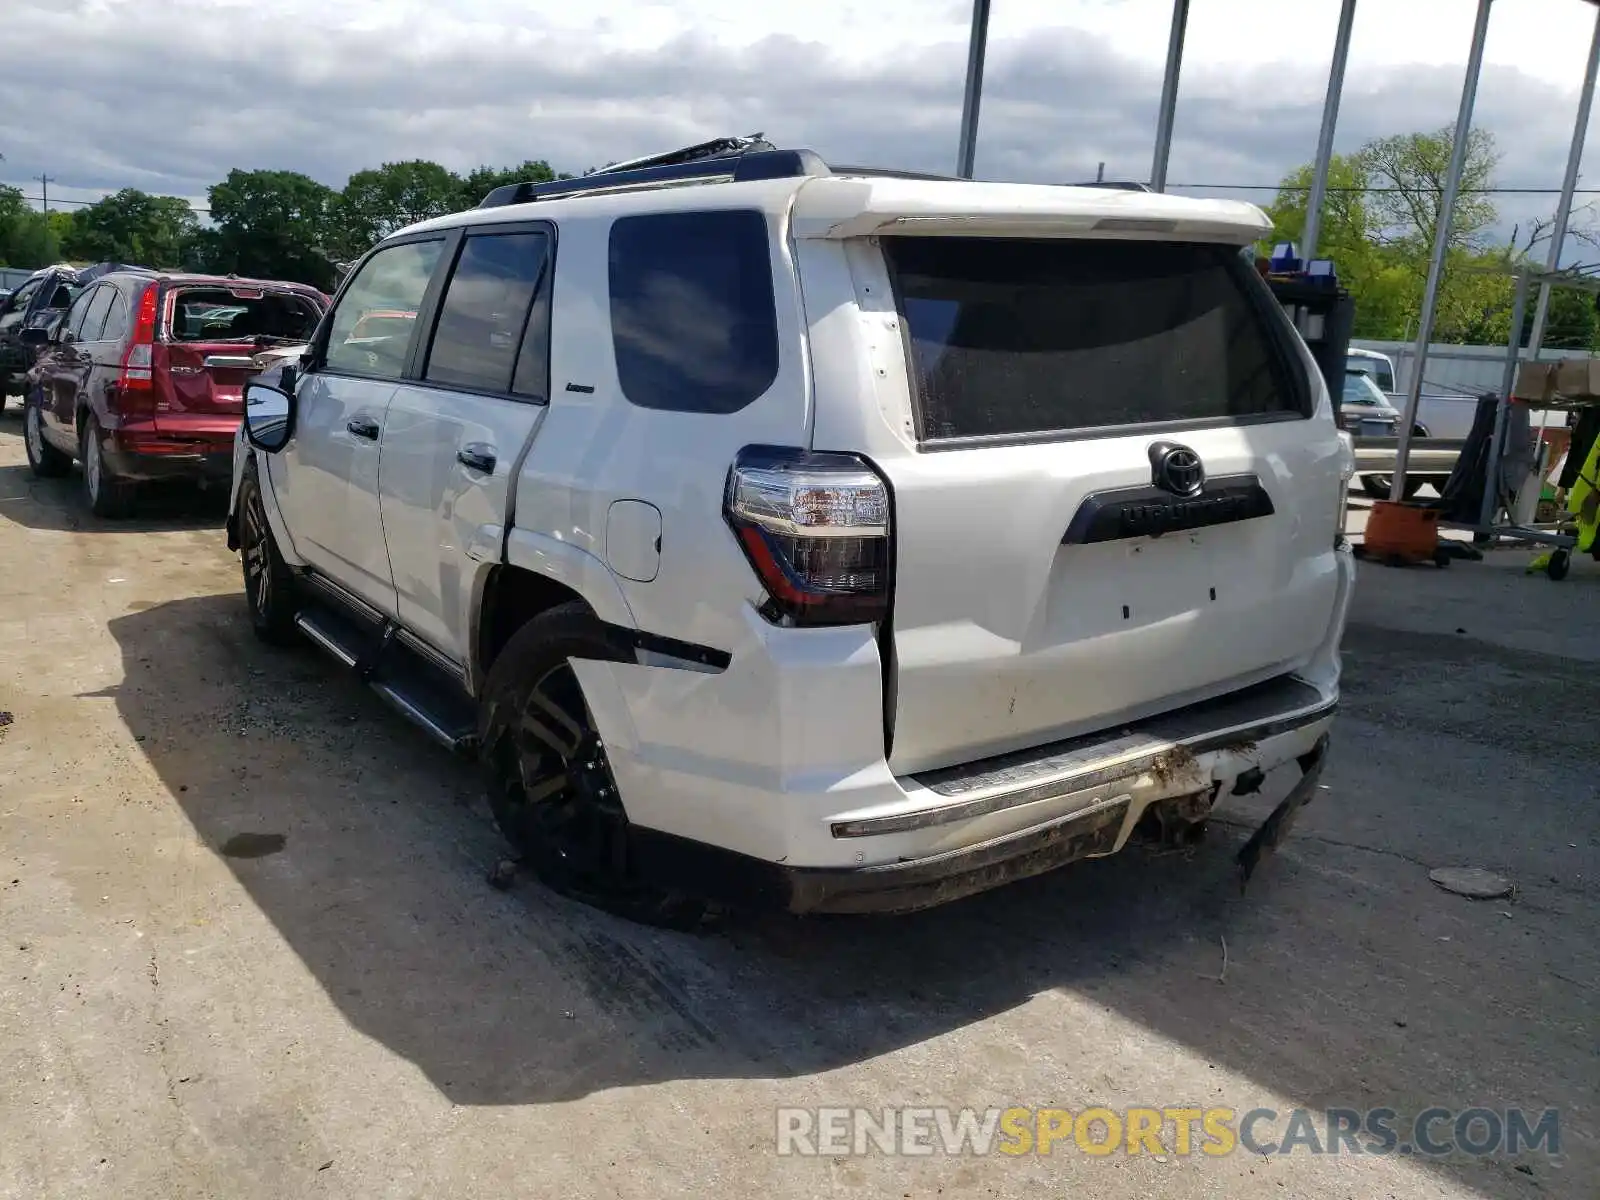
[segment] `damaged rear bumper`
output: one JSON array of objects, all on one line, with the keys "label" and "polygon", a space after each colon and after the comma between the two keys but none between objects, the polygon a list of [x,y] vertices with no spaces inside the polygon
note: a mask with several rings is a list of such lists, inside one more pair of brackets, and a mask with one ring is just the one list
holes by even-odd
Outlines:
[{"label": "damaged rear bumper", "polygon": [[1313,799],[1326,759],[1329,737],[1324,733],[1311,750],[1295,759],[1302,775],[1288,794],[1241,848],[1236,857],[1242,887],[1247,885],[1263,858],[1277,847],[1289,833],[1299,813]]},{"label": "damaged rear bumper", "polygon": [[[1279,843],[1315,790],[1338,697],[1295,677],[1285,677],[1116,732],[903,779],[901,803],[835,815],[828,827],[835,845],[862,847],[859,866],[803,866],[767,861],[659,831],[634,828],[634,866],[655,879],[732,903],[808,913],[904,912],[929,907],[1081,860],[1121,851],[1147,813],[1188,825],[1203,821],[1223,795],[1259,789],[1270,771],[1292,765],[1299,774],[1287,797],[1239,855],[1241,874],[1247,880],[1263,856]],[[876,847],[889,839],[927,835],[948,830],[947,849],[884,861]]]}]

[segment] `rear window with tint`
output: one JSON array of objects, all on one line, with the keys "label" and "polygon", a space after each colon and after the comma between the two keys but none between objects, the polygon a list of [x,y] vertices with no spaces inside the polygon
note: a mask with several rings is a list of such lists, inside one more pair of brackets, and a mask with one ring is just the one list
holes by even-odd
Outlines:
[{"label": "rear window with tint", "polygon": [[910,347],[921,439],[1015,438],[1109,427],[1265,417],[1306,411],[1307,398],[1275,341],[1271,296],[1235,247],[1198,244],[1089,240],[924,237],[884,239]]},{"label": "rear window with tint", "polygon": [[765,393],[775,380],[780,363],[768,230],[761,212],[732,210],[654,214],[620,218],[612,226],[609,245],[609,278],[615,359],[622,391],[629,401],[644,408],[724,415],[738,411]]}]

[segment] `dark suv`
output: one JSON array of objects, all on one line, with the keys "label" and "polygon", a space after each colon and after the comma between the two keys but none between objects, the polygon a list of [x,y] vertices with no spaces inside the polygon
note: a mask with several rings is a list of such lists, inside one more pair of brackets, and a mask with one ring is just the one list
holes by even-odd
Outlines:
[{"label": "dark suv", "polygon": [[22,341],[23,330],[29,328],[48,328],[58,321],[80,289],[77,268],[58,266],[37,271],[4,299],[0,299],[0,409],[4,408],[8,396],[23,394],[25,377],[33,357],[32,351]]},{"label": "dark suv", "polygon": [[26,451],[37,476],[64,475],[75,458],[82,462],[87,498],[95,514],[110,517],[128,513],[140,482],[176,478],[222,483],[230,477],[233,440],[243,413],[242,390],[246,378],[259,368],[256,356],[276,346],[305,342],[311,337],[329,301],[320,291],[299,284],[124,269],[103,275],[83,290],[54,330],[24,329],[23,342],[41,351],[28,375],[24,417]]},{"label": "dark suv", "polygon": [[118,263],[101,263],[79,268],[63,264],[38,270],[13,291],[0,299],[0,409],[4,408],[7,396],[20,396],[24,393],[27,373],[34,359],[34,348],[24,343],[23,330],[34,328],[51,333],[59,324],[74,298],[88,285],[107,273],[143,269]]}]

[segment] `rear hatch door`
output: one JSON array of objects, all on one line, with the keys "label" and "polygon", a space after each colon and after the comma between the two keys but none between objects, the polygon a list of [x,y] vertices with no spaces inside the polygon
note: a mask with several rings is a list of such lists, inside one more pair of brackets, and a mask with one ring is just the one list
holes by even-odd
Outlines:
[{"label": "rear hatch door", "polygon": [[886,456],[877,464],[893,486],[895,577],[889,644],[890,764],[899,774],[935,768],[1103,729],[1263,681],[1303,663],[1326,636],[1337,590],[1336,523],[1343,502],[1339,437],[1309,357],[1237,245],[1080,237],[881,237],[901,327],[917,444],[914,452]]},{"label": "rear hatch door", "polygon": [[155,378],[165,381],[155,421],[176,424],[184,417],[240,417],[243,412],[242,392],[246,379],[261,368],[256,356],[275,347],[308,342],[321,315],[320,302],[302,292],[258,286],[179,285],[169,290],[165,303],[162,342],[156,347]]}]

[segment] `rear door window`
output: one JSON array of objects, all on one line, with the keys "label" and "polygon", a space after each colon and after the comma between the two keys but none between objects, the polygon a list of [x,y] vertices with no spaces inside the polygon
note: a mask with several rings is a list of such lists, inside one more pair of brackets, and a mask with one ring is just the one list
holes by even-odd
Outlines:
[{"label": "rear door window", "polygon": [[98,339],[102,341],[121,341],[128,332],[129,319],[129,310],[126,299],[120,290],[115,288],[107,288],[113,295]]},{"label": "rear door window", "polygon": [[732,210],[724,211],[652,214],[618,219],[611,228],[609,247],[609,281],[614,349],[620,385],[627,400],[641,407],[683,412],[729,414],[745,407],[769,389],[779,371],[778,338],[768,230],[761,212]]},{"label": "rear door window", "polygon": [[63,335],[70,335],[73,340],[83,340],[82,333],[85,317],[91,303],[95,298],[93,290],[82,292],[75,300],[66,316],[62,327]]},{"label": "rear door window", "polygon": [[1264,419],[1308,413],[1308,392],[1290,364],[1270,295],[1235,247],[1200,244],[1099,240],[922,237],[883,239],[904,320],[913,377],[919,434],[923,441],[975,438],[1023,440],[1108,428]]},{"label": "rear door window", "polygon": [[[549,241],[542,231],[467,236],[442,300],[424,375],[425,381],[495,394],[511,392],[525,329],[545,272]],[[533,394],[544,397],[544,385],[541,381]]]},{"label": "rear door window", "polygon": [[84,313],[81,325],[78,332],[78,340],[85,342],[99,341],[114,293],[113,287],[103,285],[92,289],[90,301]]}]

